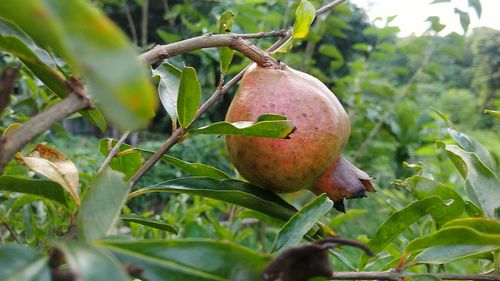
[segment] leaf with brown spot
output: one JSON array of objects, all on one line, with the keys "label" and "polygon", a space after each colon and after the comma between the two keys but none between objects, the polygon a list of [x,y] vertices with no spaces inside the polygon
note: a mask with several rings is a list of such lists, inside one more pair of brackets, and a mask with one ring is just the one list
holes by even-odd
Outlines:
[{"label": "leaf with brown spot", "polygon": [[79,190],[79,174],[77,169],[71,160],[70,160],[63,154],[59,151],[51,147],[39,144],[33,150],[29,155],[25,157],[20,155],[17,160],[21,162],[32,170],[60,184],[65,190],[69,192],[71,196],[79,207],[80,203]]}]

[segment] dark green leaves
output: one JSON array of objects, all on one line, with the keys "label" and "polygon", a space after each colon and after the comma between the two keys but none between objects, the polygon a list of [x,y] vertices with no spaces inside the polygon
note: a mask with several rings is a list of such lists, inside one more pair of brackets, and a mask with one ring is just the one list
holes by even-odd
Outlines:
[{"label": "dark green leaves", "polygon": [[483,163],[475,153],[467,152],[454,145],[447,145],[438,141],[438,145],[446,151],[449,157],[465,180],[468,194],[472,201],[479,205],[484,210],[486,217],[495,218],[496,216],[495,212],[500,206],[500,189],[498,188],[500,185],[500,179],[487,167]]},{"label": "dark green leaves", "polygon": [[0,280],[7,281],[16,281],[20,280],[25,281],[47,281],[51,280],[50,271],[47,262],[47,258],[42,256],[34,250],[24,246],[16,245],[4,245],[0,247],[0,259],[1,263],[0,270]]},{"label": "dark green leaves", "polygon": [[315,18],[315,12],[316,12],[315,8],[309,1],[305,0],[301,0],[299,6],[297,7],[295,15],[296,15],[295,23],[293,29],[293,33],[292,37],[295,39],[301,39],[306,37],[309,32],[310,25],[311,25]]},{"label": "dark green leaves", "polygon": [[61,185],[53,181],[33,179],[17,176],[0,176],[0,190],[12,192],[16,192],[30,194],[34,195],[57,202],[65,206],[67,206],[66,200],[64,196],[64,190]]},{"label": "dark green leaves", "polygon": [[109,170],[98,175],[94,182],[87,192],[80,209],[77,218],[78,231],[81,238],[87,240],[97,239],[110,234],[117,220],[128,195],[130,187],[123,179],[123,174]]},{"label": "dark green leaves", "polygon": [[224,201],[244,207],[284,220],[291,218],[296,211],[294,207],[289,204],[280,197],[273,193],[248,183],[231,179],[226,179],[220,180],[204,177],[190,177],[175,179],[149,187],[140,189],[135,191],[130,194],[129,199],[142,194],[154,192],[170,192],[192,194],[216,199]]},{"label": "dark green leaves", "polygon": [[291,133],[293,132],[294,128],[292,121],[286,119],[286,117],[281,115],[266,114],[261,116],[254,122],[243,121],[231,123],[227,122],[219,122],[211,124],[211,125],[195,129],[189,130],[189,134],[204,134],[227,135],[247,136],[258,137],[285,138]]},{"label": "dark green leaves", "polygon": [[[230,33],[232,30],[232,23],[235,17],[234,13],[231,11],[226,11],[221,14],[218,24],[218,33]],[[226,73],[232,60],[234,54],[232,49],[228,47],[219,47],[220,64],[220,68],[222,73]]]},{"label": "dark green leaves", "polygon": [[306,205],[287,222],[280,231],[277,237],[273,248],[273,252],[297,245],[302,239],[302,238],[317,222],[324,215],[332,208],[333,202],[324,194],[323,194],[314,200]]},{"label": "dark green leaves", "polygon": [[148,218],[136,215],[123,215],[119,218],[123,221],[135,223],[150,227],[161,230],[167,231],[175,234],[179,233],[176,227],[172,225],[156,219]]},{"label": "dark green leaves", "polygon": [[177,104],[177,109],[179,122],[183,128],[187,128],[192,122],[200,104],[201,96],[201,88],[200,83],[196,74],[196,70],[191,67],[184,67],[181,75],[178,95]]},{"label": "dark green leaves", "polygon": [[480,0],[468,0],[468,4],[470,8],[471,6],[475,10],[478,17],[479,19],[481,16],[482,12],[482,8]]},{"label": "dark green leaves", "polygon": [[109,240],[96,242],[101,246],[112,250],[122,262],[138,265],[144,269],[142,276],[146,279],[152,281],[164,281],[168,275],[168,281],[203,280],[261,280],[261,274],[265,266],[270,260],[270,256],[260,254],[235,244],[223,242],[196,240],[128,241]]},{"label": "dark green leaves", "polygon": [[178,117],[177,108],[177,104],[179,88],[180,81],[182,72],[174,66],[165,62],[153,70],[153,76],[160,76],[160,81],[158,87],[158,91],[161,103],[171,118],[175,123]]},{"label": "dark green leaves", "polygon": [[[422,200],[417,201],[394,213],[380,226],[375,235],[368,243],[369,247],[375,254],[379,252],[401,233],[405,230],[412,224],[422,217],[439,208],[442,208],[446,206],[438,196],[433,196]],[[359,267],[362,269],[366,264],[368,258],[365,254],[361,259]]]},{"label": "dark green leaves", "polygon": [[81,242],[70,241],[66,241],[55,246],[62,251],[67,261],[72,272],[77,276],[79,281],[120,281],[129,280],[129,278],[121,264],[109,252],[104,249],[100,249],[90,244]]},{"label": "dark green leaves", "polygon": [[68,1],[48,0],[50,1],[28,0],[23,2],[15,1],[1,1],[0,6],[0,16],[5,18],[15,23],[41,46],[52,50],[60,57],[67,60],[72,69],[84,76],[89,94],[96,98],[100,104],[101,108],[108,117],[122,128],[136,129],[145,125],[153,115],[157,102],[151,85],[148,79],[144,68],[136,57],[136,53],[130,45],[125,36],[111,21],[87,2],[82,0]]}]

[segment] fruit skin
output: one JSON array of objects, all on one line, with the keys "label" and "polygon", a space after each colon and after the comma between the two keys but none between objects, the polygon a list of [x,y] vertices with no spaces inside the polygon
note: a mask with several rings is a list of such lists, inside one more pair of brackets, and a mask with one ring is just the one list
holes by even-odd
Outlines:
[{"label": "fruit skin", "polygon": [[336,203],[337,208],[344,197],[363,197],[365,188],[357,176],[370,177],[342,158],[341,153],[348,139],[350,132],[350,124],[347,114],[334,94],[319,80],[307,74],[285,66],[281,69],[265,68],[253,65],[245,73],[241,81],[238,91],[227,112],[226,121],[231,122],[256,120],[260,115],[269,113],[286,115],[294,123],[296,130],[290,134],[288,139],[229,136],[225,137],[230,160],[245,179],[264,188],[277,192],[292,192],[309,188],[318,193],[326,192]]}]

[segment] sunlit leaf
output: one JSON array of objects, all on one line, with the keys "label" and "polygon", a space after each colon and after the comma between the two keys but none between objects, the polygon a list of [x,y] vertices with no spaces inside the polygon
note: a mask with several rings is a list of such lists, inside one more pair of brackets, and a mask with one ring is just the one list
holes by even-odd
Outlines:
[{"label": "sunlit leaf", "polygon": [[70,241],[66,241],[57,243],[56,246],[63,253],[71,271],[77,276],[79,281],[120,281],[129,280],[129,277],[120,263],[108,250],[96,247],[90,244],[82,242]]},{"label": "sunlit leaf", "polygon": [[181,73],[183,72],[171,64],[165,62],[153,70],[153,76],[157,75],[161,78],[158,87],[158,91],[161,103],[171,118],[172,122],[176,122],[178,116],[177,109],[177,103]]},{"label": "sunlit leaf", "polygon": [[11,244],[9,245],[4,245],[0,246],[0,259],[1,263],[0,270],[0,280],[5,281],[48,281],[52,280],[50,273],[50,269],[48,266],[47,257],[42,256],[34,250],[25,246]]},{"label": "sunlit leaf", "polygon": [[51,200],[59,203],[65,206],[68,206],[64,194],[64,190],[62,186],[56,182],[52,181],[34,179],[18,176],[11,176],[5,175],[0,177],[0,190],[5,191],[22,193],[35,195],[39,197]]},{"label": "sunlit leaf", "polygon": [[41,47],[50,49],[67,61],[72,68],[84,77],[88,91],[99,103],[106,116],[124,129],[136,129],[144,126],[154,114],[157,103],[152,86],[134,50],[121,30],[87,1],[80,0],[66,1],[50,0],[46,1],[36,0],[27,0],[22,2],[16,1],[0,1],[0,16],[15,23],[38,43]]},{"label": "sunlit leaf", "polygon": [[483,218],[467,218],[463,219],[459,219],[451,221],[444,225],[443,227],[451,227],[462,226],[471,228],[477,231],[482,233],[493,234],[500,234],[500,221]]},{"label": "sunlit leaf", "polygon": [[168,223],[155,219],[140,216],[136,215],[123,215],[119,217],[123,221],[135,223],[150,227],[161,230],[167,231],[175,234],[179,233],[176,227]]},{"label": "sunlit leaf", "polygon": [[113,171],[107,170],[97,176],[87,192],[77,216],[77,222],[78,232],[81,238],[87,240],[91,240],[103,237],[110,234],[114,227],[119,217],[122,208],[125,202],[130,189],[129,184],[124,181],[123,174]]},{"label": "sunlit leaf", "polygon": [[[232,11],[226,11],[220,15],[218,26],[218,33],[232,33],[232,24],[234,20],[235,16]],[[232,49],[228,47],[220,47],[219,50],[220,64],[220,68],[222,73],[227,73],[230,64],[232,60],[234,54]]]},{"label": "sunlit leaf", "polygon": [[177,104],[177,109],[179,122],[185,129],[191,124],[200,104],[201,96],[201,87],[195,69],[191,67],[183,67],[181,75],[179,89]]},{"label": "sunlit leaf", "polygon": [[291,218],[296,211],[294,207],[272,192],[263,189],[246,182],[230,179],[224,179],[220,180],[206,177],[188,177],[175,179],[149,187],[143,188],[133,192],[128,196],[131,198],[144,194],[154,192],[168,192],[192,194],[216,199],[224,201],[257,211],[265,214],[285,221]]},{"label": "sunlit leaf", "polygon": [[414,240],[409,243],[406,248],[406,252],[409,253],[419,251],[438,246],[456,246],[461,245],[492,246],[500,248],[500,234],[489,234],[480,232],[468,227],[461,227],[453,226],[444,228],[431,234]]},{"label": "sunlit leaf", "polygon": [[80,205],[79,188],[79,174],[77,169],[71,160],[70,160],[63,154],[59,151],[51,147],[39,144],[33,150],[28,156],[17,155],[17,159],[29,168],[34,171],[45,176],[50,179],[60,184],[73,198],[77,205]]},{"label": "sunlit leaf", "polygon": [[295,22],[293,29],[293,38],[298,39],[302,39],[308,35],[310,26],[314,20],[315,16],[316,9],[308,0],[302,0],[296,10],[295,15],[296,15]]},{"label": "sunlit leaf", "polygon": [[437,145],[445,150],[457,169],[465,180],[468,194],[471,200],[484,210],[485,215],[491,218],[495,218],[497,214],[495,213],[500,207],[500,187],[500,179],[487,167],[483,163],[475,153],[467,152],[454,145],[448,145],[442,142],[438,142]]},{"label": "sunlit leaf", "polygon": [[333,207],[333,202],[328,198],[326,194],[322,194],[314,200],[306,205],[289,220],[281,229],[275,241],[273,248],[273,252],[297,245],[301,241],[303,237],[316,223],[324,215]]},{"label": "sunlit leaf", "polygon": [[438,208],[430,213],[438,225],[441,226],[445,223],[461,216],[465,207],[465,203],[461,196],[455,191],[445,185],[422,176],[413,176],[404,181],[403,185],[407,186],[415,197],[420,200],[434,195],[439,196],[443,201],[450,200],[454,200],[450,204],[442,208]]},{"label": "sunlit leaf", "polygon": [[182,239],[184,240],[148,240],[140,241],[118,240],[96,241],[100,246],[111,250],[122,262],[138,265],[144,269],[142,276],[149,281],[163,281],[168,275],[168,280],[176,281],[199,280],[261,280],[261,274],[266,265],[270,261],[271,257],[253,251],[236,244],[228,242],[196,240]]},{"label": "sunlit leaf", "polygon": [[294,43],[293,37],[290,37],[284,42],[282,46],[281,46],[272,53],[286,53],[291,49],[293,48],[293,41]]},{"label": "sunlit leaf", "polygon": [[[411,225],[424,216],[429,214],[439,208],[443,208],[446,206],[440,198],[436,196],[432,196],[412,203],[404,208],[393,213],[378,229],[375,235],[368,243],[369,248],[376,254],[382,250],[394,239]],[[368,255],[363,255],[359,263],[359,268],[364,268],[368,259]]]},{"label": "sunlit leaf", "polygon": [[231,123],[227,122],[217,122],[204,127],[189,130],[189,134],[207,134],[224,135],[247,136],[259,137],[282,138],[286,138],[295,128],[292,122],[281,115],[264,114],[266,115],[259,116],[255,122],[243,121]]},{"label": "sunlit leaf", "polygon": [[500,118],[500,111],[491,110],[487,109],[485,109],[484,112],[485,113],[489,114],[498,118]]}]

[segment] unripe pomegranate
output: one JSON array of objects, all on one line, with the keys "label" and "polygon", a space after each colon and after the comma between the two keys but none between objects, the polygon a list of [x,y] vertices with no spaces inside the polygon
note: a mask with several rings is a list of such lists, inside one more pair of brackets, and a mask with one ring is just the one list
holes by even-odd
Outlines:
[{"label": "unripe pomegranate", "polygon": [[366,191],[374,192],[370,181],[371,177],[344,159],[341,154],[350,134],[350,124],[347,114],[334,94],[319,80],[307,74],[285,66],[280,69],[262,67],[254,65],[245,72],[236,95],[233,100],[226,115],[226,121],[231,122],[255,120],[262,114],[282,114],[292,120],[296,128],[287,139],[281,139],[254,137],[226,136],[226,141],[230,160],[244,178],[263,188],[277,192],[293,192],[305,189],[309,189],[318,194],[325,193],[335,202],[335,208],[344,212],[343,198],[355,198],[364,197]]}]

